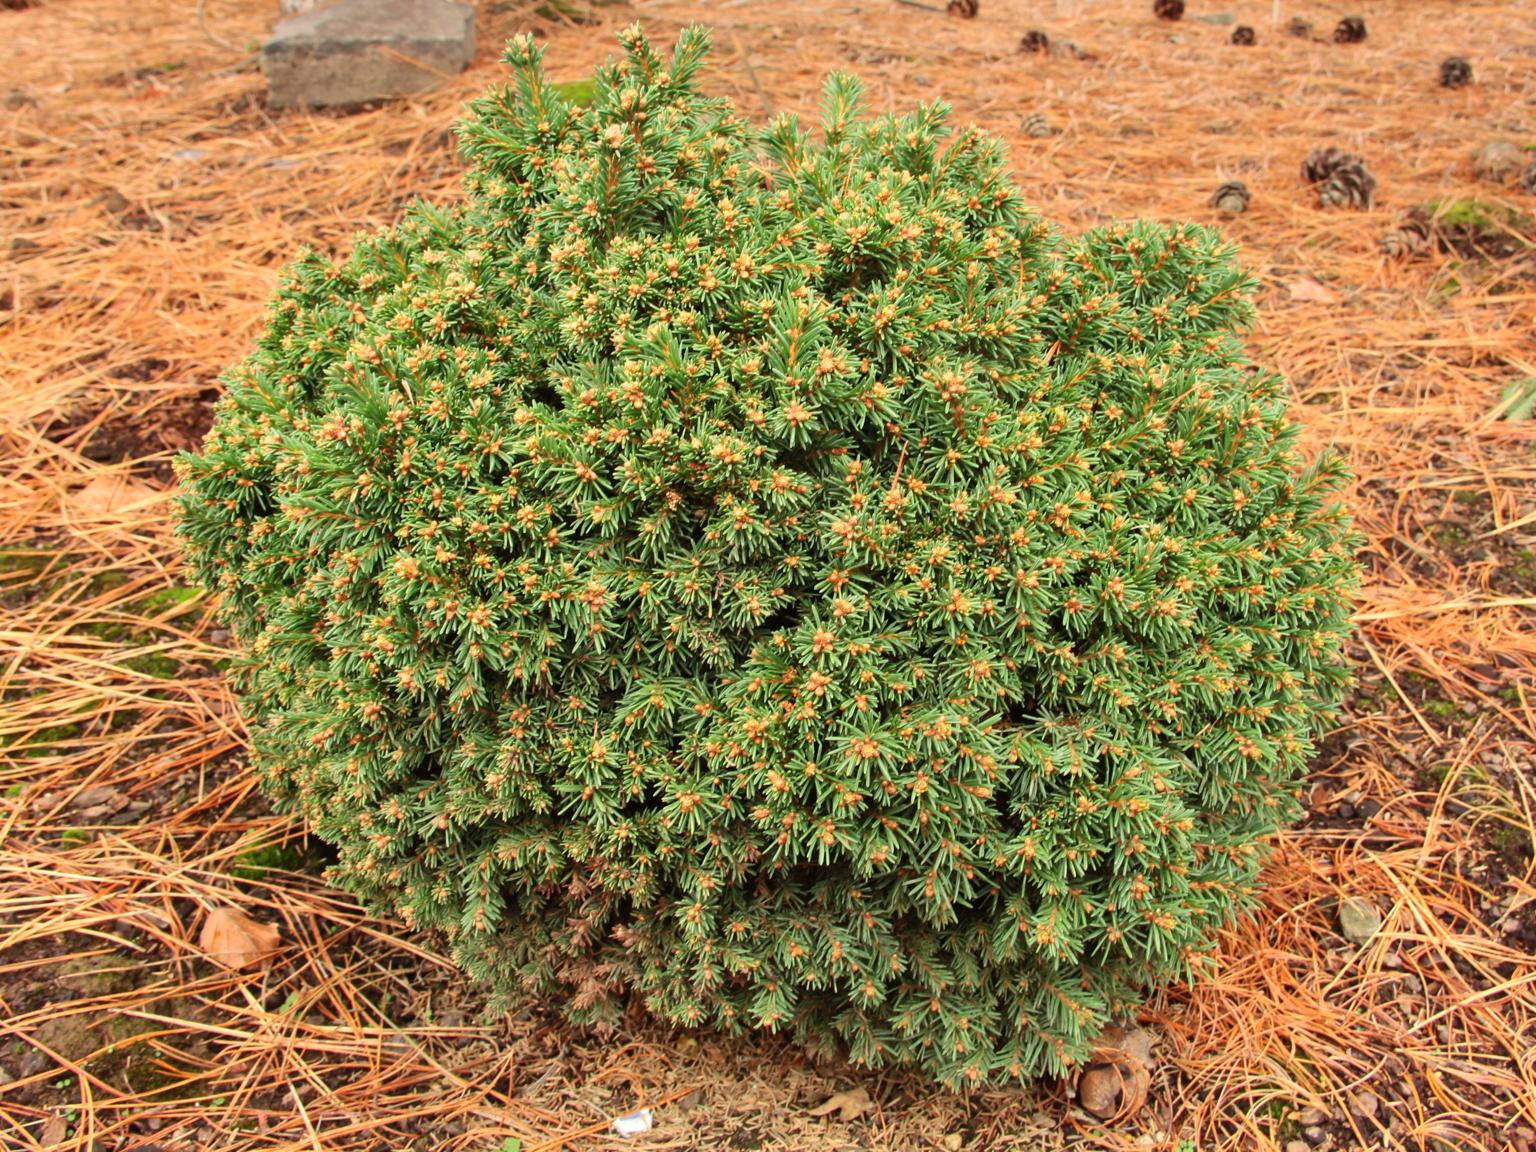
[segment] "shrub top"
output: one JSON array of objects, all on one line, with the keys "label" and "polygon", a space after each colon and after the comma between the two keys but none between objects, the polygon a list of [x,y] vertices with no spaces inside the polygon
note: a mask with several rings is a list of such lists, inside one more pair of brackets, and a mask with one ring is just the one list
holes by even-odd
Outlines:
[{"label": "shrub top", "polygon": [[337,881],[448,942],[460,962],[507,993],[563,991],[578,1019],[610,1018],[627,992],[682,1024],[784,1029],[867,1062],[914,1063],[949,1082],[1032,1075],[1082,1058],[1103,1023],[1152,985],[1189,973],[1221,925],[1251,900],[1263,836],[1290,818],[1311,735],[1347,680],[1339,655],[1354,569],[1333,459],[1301,469],[1278,378],[1251,366],[1238,341],[1248,283],[1214,235],[1193,226],[1116,225],[1067,242],[1023,209],[996,142],[973,127],[948,135],[943,106],[862,121],[854,79],[830,79],[817,141],[788,116],[759,132],[696,86],[707,37],[686,31],[669,60],[631,29],[587,107],[572,107],[547,84],[531,38],[507,46],[516,87],[484,95],[460,130],[470,168],[462,204],[418,207],[338,263],[311,252],[292,265],[255,352],[232,370],[204,453],[181,462],[189,553],[247,653],[239,677],[265,784],[338,849]]}]

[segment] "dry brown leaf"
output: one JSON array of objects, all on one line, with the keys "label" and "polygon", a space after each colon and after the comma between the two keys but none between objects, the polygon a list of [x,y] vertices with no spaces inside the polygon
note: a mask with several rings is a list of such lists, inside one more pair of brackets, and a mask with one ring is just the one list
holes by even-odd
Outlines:
[{"label": "dry brown leaf", "polygon": [[68,1123],[64,1116],[57,1114],[53,1114],[45,1121],[39,1136],[39,1141],[42,1148],[47,1149],[63,1145],[68,1137]]},{"label": "dry brown leaf", "polygon": [[1095,1065],[1086,1070],[1079,1080],[1078,1093],[1079,1102],[1086,1111],[1100,1119],[1113,1120],[1128,1118],[1145,1105],[1150,1085],[1150,1075],[1144,1066],[1132,1059],[1122,1062]]},{"label": "dry brown leaf", "polygon": [[1083,1072],[1078,1084],[1078,1100],[1084,1109],[1099,1119],[1116,1120],[1131,1116],[1145,1105],[1151,1081],[1150,1071],[1156,1065],[1152,1053],[1153,1035],[1143,1029],[1110,1025],[1101,1032],[1095,1043],[1092,1065]]},{"label": "dry brown leaf", "polygon": [[858,1119],[873,1109],[873,1102],[865,1089],[855,1088],[850,1090],[833,1094],[825,1102],[809,1110],[809,1116],[822,1117],[836,1112],[838,1119],[845,1122]]},{"label": "dry brown leaf", "polygon": [[156,488],[120,473],[112,473],[96,477],[69,495],[70,510],[86,516],[97,517],[112,515],[147,502],[161,495]]},{"label": "dry brown leaf", "polygon": [[255,921],[238,910],[220,907],[209,911],[199,935],[198,947],[214,962],[228,968],[239,970],[251,967],[265,960],[280,946],[280,931],[274,926]]},{"label": "dry brown leaf", "polygon": [[1290,298],[1295,301],[1327,304],[1338,303],[1338,297],[1334,291],[1318,281],[1309,277],[1300,277],[1289,282],[1288,291]]},{"label": "dry brown leaf", "polygon": [[1122,1097],[1122,1077],[1113,1065],[1097,1065],[1086,1070],[1078,1080],[1078,1099],[1081,1106],[1093,1116],[1103,1119],[1113,1118],[1119,1111]]},{"label": "dry brown leaf", "polygon": [[1155,1037],[1151,1031],[1137,1027],[1130,1028],[1112,1024],[1105,1027],[1095,1040],[1093,1061],[1107,1063],[1131,1061],[1139,1064],[1149,1071],[1155,1069],[1157,1063],[1152,1054]]},{"label": "dry brown leaf", "polygon": [[71,807],[88,807],[105,803],[114,803],[123,796],[117,785],[109,784],[88,787],[76,794],[70,801]]}]

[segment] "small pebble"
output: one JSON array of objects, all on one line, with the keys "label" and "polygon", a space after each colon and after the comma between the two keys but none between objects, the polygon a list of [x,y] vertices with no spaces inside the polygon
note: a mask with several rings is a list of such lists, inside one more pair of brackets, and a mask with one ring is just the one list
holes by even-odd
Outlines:
[{"label": "small pebble", "polygon": [[1494,183],[1506,183],[1518,174],[1526,159],[1524,151],[1511,141],[1499,139],[1486,142],[1474,152],[1472,165],[1474,174],[1478,179]]},{"label": "small pebble", "polygon": [[1362,1090],[1350,1096],[1350,1111],[1355,1117],[1366,1120],[1375,1120],[1379,1113],[1381,1105],[1379,1097],[1374,1093],[1368,1090]]},{"label": "small pebble", "polygon": [[1382,927],[1381,913],[1373,902],[1362,897],[1348,897],[1340,902],[1338,914],[1340,929],[1345,938],[1354,944],[1361,945],[1373,938]]}]

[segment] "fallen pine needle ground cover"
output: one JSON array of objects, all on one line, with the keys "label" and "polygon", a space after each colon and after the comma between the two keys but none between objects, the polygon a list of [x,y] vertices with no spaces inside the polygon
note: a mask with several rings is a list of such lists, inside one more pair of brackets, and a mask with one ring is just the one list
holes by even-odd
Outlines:
[{"label": "fallen pine needle ground cover", "polygon": [[[110,0],[45,0],[0,16],[8,63],[0,85],[0,602],[0,1147],[351,1150],[1165,1148],[1536,1149],[1535,772],[1536,530],[1536,196],[1476,177],[1471,153],[1490,140],[1536,145],[1536,30],[1523,3],[1363,3],[1367,40],[1334,44],[1340,4],[1241,3],[1192,5],[1182,22],[1158,21],[1140,0],[1039,4],[988,0],[970,21],[892,3],[644,3],[596,10],[589,22],[511,2],[480,5],[475,65],[434,94],[354,113],[269,112],[255,58],[205,36],[192,9]],[[405,932],[323,885],[325,849],[263,803],[244,771],[244,736],[222,673],[229,641],[205,598],[187,584],[172,536],[170,460],[206,430],[219,372],[254,338],[279,267],[305,244],[342,251],[354,231],[389,223],[412,197],[452,198],[460,168],[449,130],[462,102],[499,76],[499,43],[524,28],[547,40],[555,78],[580,82],[635,18],[659,41],[700,19],[717,30],[711,85],[753,117],[812,107],[827,69],[859,70],[879,111],[938,96],[1006,139],[1025,198],[1068,231],[1132,215],[1222,226],[1261,285],[1255,352],[1287,374],[1309,446],[1338,445],[1358,477],[1349,497],[1366,539],[1353,698],[1315,761],[1303,823],[1277,838],[1262,910],[1228,932],[1212,979],[1153,998],[1138,1023],[1152,1041],[1146,1103],[1113,1124],[1082,1111],[1070,1083],[956,1096],[909,1078],[814,1062],[781,1043],[669,1032],[637,1016],[615,1032],[577,1032],[545,1005],[486,1020],[479,991]],[[1371,208],[1324,210],[1299,171],[1308,152],[1332,144],[1361,155],[1378,184]],[[255,0],[209,0],[201,14],[218,41],[254,45],[274,14]],[[1381,241],[1417,210],[1427,241],[1402,259],[1384,255]],[[1248,211],[1228,217],[1206,203],[1229,180],[1247,185]],[[1228,9],[1258,32],[1253,47],[1232,45],[1229,26],[1197,19]],[[1469,57],[1474,83],[1440,88],[1442,58]],[[625,1139],[612,1119],[648,1107],[654,1129]],[[1048,33],[1050,51],[1017,50],[1031,28]],[[1289,36],[1293,15],[1318,31]]]}]

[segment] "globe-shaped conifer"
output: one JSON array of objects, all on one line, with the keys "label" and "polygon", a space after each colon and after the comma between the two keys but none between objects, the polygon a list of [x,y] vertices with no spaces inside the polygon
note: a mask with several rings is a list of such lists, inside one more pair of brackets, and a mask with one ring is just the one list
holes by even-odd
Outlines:
[{"label": "globe-shaped conifer", "polygon": [[948,1083],[1030,1076],[1081,1060],[1104,1023],[1154,985],[1190,974],[1222,926],[1253,900],[1264,836],[1290,820],[1311,737],[1340,696],[1353,561],[1334,460],[1302,466],[1277,376],[1254,368],[1237,339],[1249,283],[1209,231],[1133,223],[1065,240],[1023,208],[996,142],[972,127],[947,135],[944,107],[861,121],[855,81],[829,80],[818,140],[787,116],[759,131],[696,86],[707,37],[690,30],[667,59],[631,30],[588,107],[571,107],[546,82],[531,38],[508,45],[516,87],[483,96],[460,129],[470,167],[461,204],[418,207],[339,262],[308,253],[287,274],[257,349],[234,369],[203,454],[182,460],[184,535],[245,653],[238,677],[266,790],[336,848],[335,880],[443,942],[466,969],[506,994],[558,997],[578,1020],[610,1019],[632,995],[666,1021],[731,1029],[781,1029],[864,1062],[918,1065]]}]

